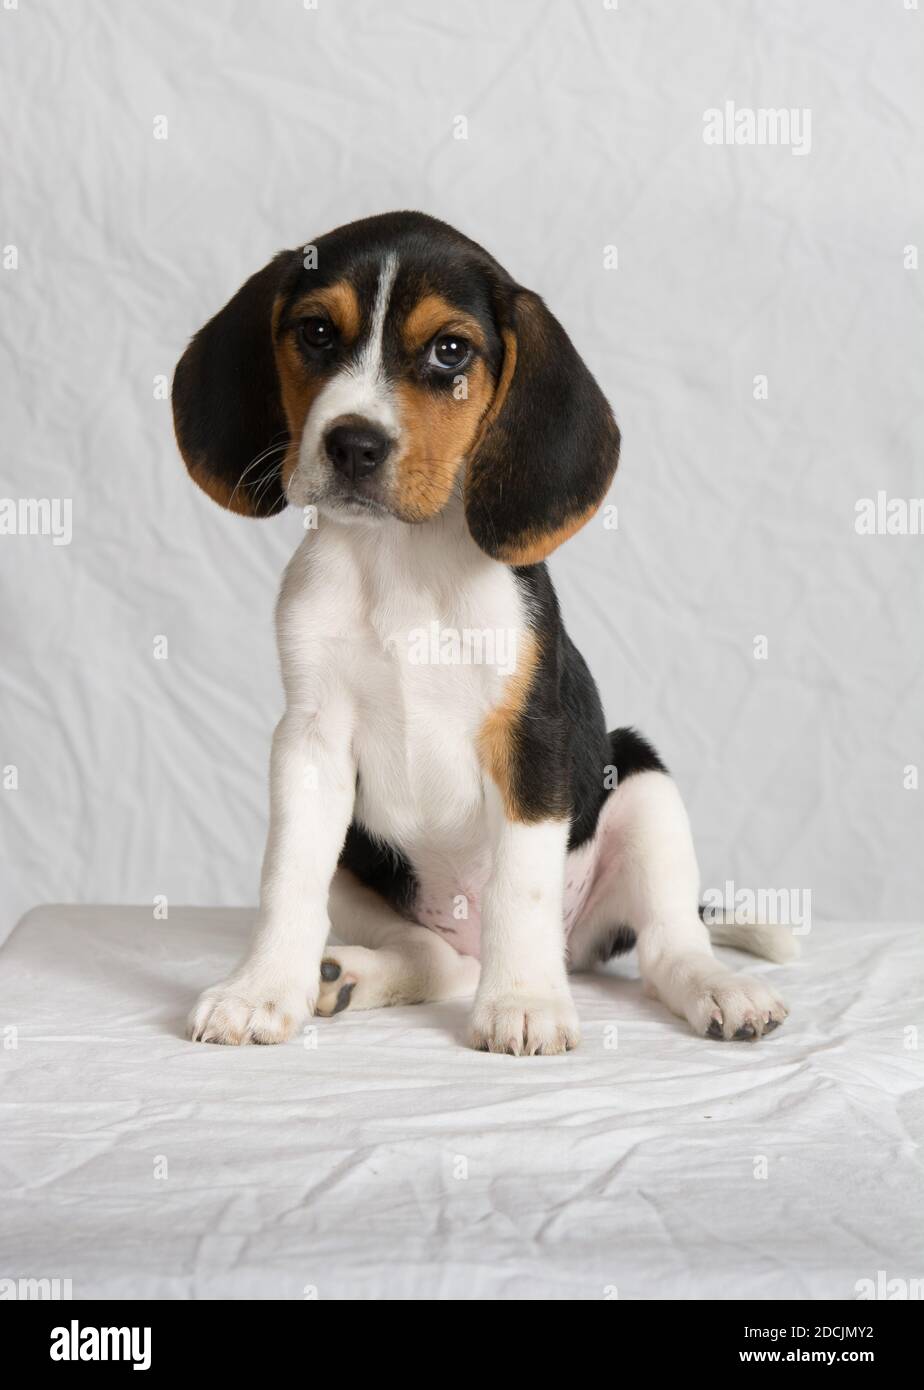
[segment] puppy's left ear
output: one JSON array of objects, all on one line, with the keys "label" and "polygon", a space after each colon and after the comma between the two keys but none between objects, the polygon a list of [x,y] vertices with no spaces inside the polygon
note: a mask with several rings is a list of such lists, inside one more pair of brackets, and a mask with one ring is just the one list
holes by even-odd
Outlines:
[{"label": "puppy's left ear", "polygon": [[504,294],[507,303],[499,310],[505,357],[494,400],[470,457],[465,487],[466,519],[475,541],[491,556],[513,566],[539,563],[587,522],[602,503],[618,463],[619,432],[606,399],[565,332],[537,294],[516,287]]},{"label": "puppy's left ear", "polygon": [[228,304],[195,335],[176,367],[172,392],[175,431],[179,448],[192,478],[213,500],[239,514],[266,517],[282,510],[286,505],[280,474],[289,434],[281,396],[273,346],[273,307],[284,282],[300,265],[300,252],[282,252],[241,287]]}]

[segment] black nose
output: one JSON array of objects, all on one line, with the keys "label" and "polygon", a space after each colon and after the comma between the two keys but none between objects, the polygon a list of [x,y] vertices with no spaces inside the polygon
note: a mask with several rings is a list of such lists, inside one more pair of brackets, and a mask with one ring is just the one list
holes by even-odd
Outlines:
[{"label": "black nose", "polygon": [[390,439],[374,426],[364,425],[341,424],[330,429],[325,437],[325,450],[335,469],[351,481],[358,481],[370,475],[385,459],[390,449]]}]

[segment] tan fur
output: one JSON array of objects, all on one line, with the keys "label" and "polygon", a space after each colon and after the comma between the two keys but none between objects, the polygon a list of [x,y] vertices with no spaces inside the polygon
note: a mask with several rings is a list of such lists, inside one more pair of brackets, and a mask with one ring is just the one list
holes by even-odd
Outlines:
[{"label": "tan fur", "polygon": [[508,564],[520,566],[534,565],[540,562],[583,527],[594,515],[599,508],[600,502],[594,502],[584,511],[569,518],[558,527],[546,532],[535,531],[527,533],[504,546],[498,552],[498,558]]},{"label": "tan fur", "polygon": [[396,503],[405,521],[422,521],[436,515],[449,499],[461,465],[471,446],[492,397],[491,379],[482,360],[477,358],[462,374],[467,378],[468,399],[457,399],[453,393],[429,391],[422,385],[399,383],[395,389],[403,433],[408,446],[396,464]]},{"label": "tan fur", "polygon": [[441,330],[447,334],[456,333],[467,338],[480,348],[485,347],[481,326],[474,318],[458,309],[438,294],[432,293],[424,296],[409,313],[403,325],[402,335],[406,348],[413,353],[422,347]]},{"label": "tan fur", "polygon": [[516,668],[507,680],[502,700],[486,717],[478,734],[477,745],[480,762],[500,791],[508,819],[525,823],[531,818],[518,802],[515,775],[515,742],[518,727],[528,703],[539,660],[539,647],[534,635],[527,632],[520,635]]},{"label": "tan fur", "polygon": [[348,347],[358,338],[361,326],[360,308],[355,288],[347,281],[339,281],[331,285],[312,291],[294,306],[289,315],[299,319],[317,316],[329,318]]},{"label": "tan fur", "polygon": [[[276,366],[280,387],[280,395],[289,430],[290,442],[280,468],[282,487],[286,487],[298,463],[300,441],[307,415],[323,383],[312,375],[291,334],[278,338],[277,331],[281,303],[278,299],[273,309],[272,326]],[[318,308],[309,309],[299,306],[298,317],[306,317],[311,312],[318,312]],[[304,304],[317,304],[316,295]]]},{"label": "tan fur", "polygon": [[512,330],[506,329],[501,333],[504,346],[504,358],[500,376],[497,383],[491,400],[481,419],[469,451],[471,462],[465,486],[466,500],[473,489],[477,487],[478,473],[477,457],[479,444],[490,426],[500,413],[506,399],[515,371],[517,356],[517,345],[516,338]]},{"label": "tan fur", "polygon": [[190,475],[194,481],[206,494],[220,505],[239,515],[252,517],[256,514],[251,505],[249,495],[244,488],[232,486],[222,478],[213,473],[205,460],[193,460],[183,454]]},{"label": "tan fur", "polygon": [[488,428],[501,412],[515,373],[517,358],[517,340],[512,330],[506,328],[501,334],[504,347],[504,359],[501,372],[492,401],[481,423],[475,448]]}]

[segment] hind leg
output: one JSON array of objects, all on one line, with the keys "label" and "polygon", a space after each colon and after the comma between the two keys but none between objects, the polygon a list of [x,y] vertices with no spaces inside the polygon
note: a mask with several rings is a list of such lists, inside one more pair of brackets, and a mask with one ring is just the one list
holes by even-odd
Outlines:
[{"label": "hind leg", "polygon": [[326,1017],[349,1008],[355,1010],[444,1000],[473,994],[478,983],[479,961],[459,954],[432,930],[411,923],[394,911],[379,894],[361,884],[348,870],[338,869],[331,886],[329,909],[332,931],[342,944],[328,944],[322,961],[320,991],[315,1012]]},{"label": "hind leg", "polygon": [[714,1038],[756,1039],[776,1028],[787,1016],[785,1005],[764,982],[734,973],[714,958],[707,930],[698,916],[699,874],[688,819],[679,793],[671,778],[662,772],[647,771],[631,776],[615,789],[602,814],[606,818],[600,830],[602,865],[585,918],[575,926],[570,944],[572,969],[586,969],[609,954],[615,931],[627,929],[636,936],[640,970],[648,992],[689,1023],[697,1033]]}]

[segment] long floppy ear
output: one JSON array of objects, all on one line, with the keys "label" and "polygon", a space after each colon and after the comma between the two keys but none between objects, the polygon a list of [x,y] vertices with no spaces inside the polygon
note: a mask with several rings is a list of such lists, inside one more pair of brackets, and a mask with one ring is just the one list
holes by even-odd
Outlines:
[{"label": "long floppy ear", "polygon": [[606,399],[565,332],[537,294],[517,288],[503,313],[504,363],[493,402],[469,462],[465,488],[466,518],[474,539],[490,556],[515,566],[539,563],[587,522],[603,500],[617,466],[620,434]]},{"label": "long floppy ear", "polygon": [[299,252],[282,252],[243,285],[230,302],[195,335],[176,367],[172,391],[174,425],[180,451],[193,480],[217,502],[235,512],[251,516],[270,516],[287,505],[280,479],[281,464],[289,438],[273,351],[273,304],[284,278],[292,269]]}]

